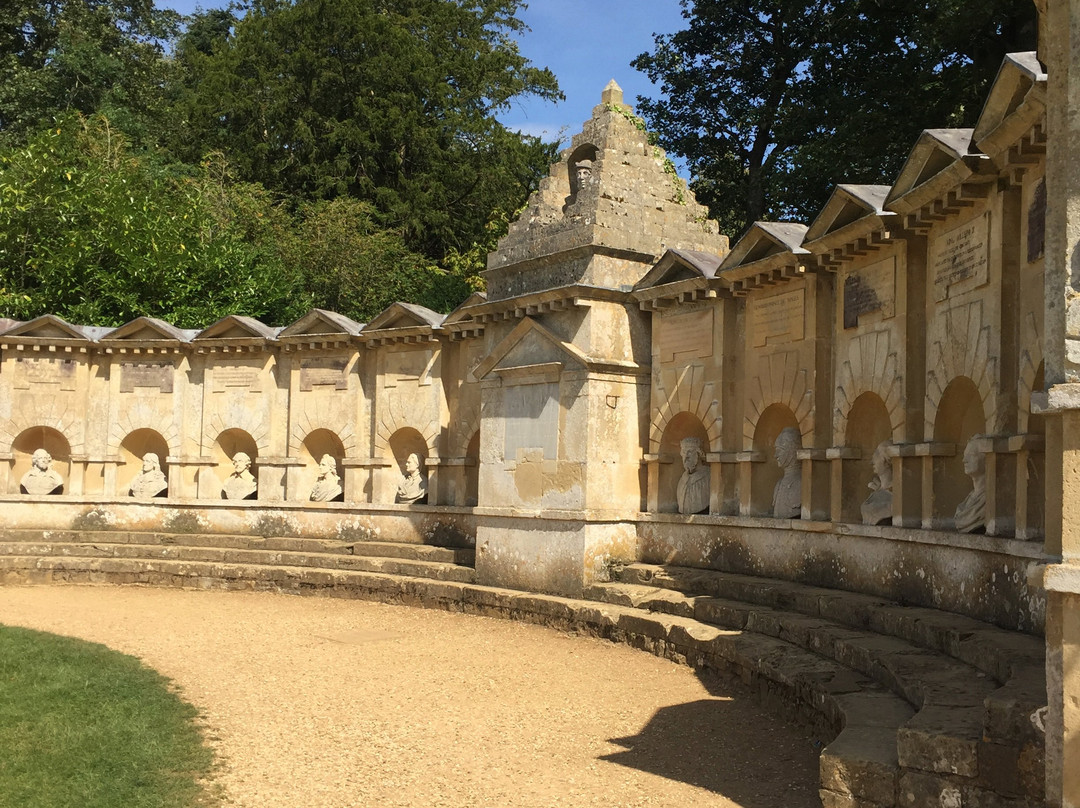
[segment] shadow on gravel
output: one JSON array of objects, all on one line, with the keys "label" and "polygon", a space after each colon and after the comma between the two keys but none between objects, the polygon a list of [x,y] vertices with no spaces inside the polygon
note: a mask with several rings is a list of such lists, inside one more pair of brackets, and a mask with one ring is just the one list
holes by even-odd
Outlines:
[{"label": "shadow on gravel", "polygon": [[599,759],[699,787],[721,795],[746,808],[809,808],[820,805],[818,797],[818,745],[805,728],[788,725],[768,716],[748,697],[707,699],[663,708],[657,711],[637,735],[609,740],[627,749]]}]

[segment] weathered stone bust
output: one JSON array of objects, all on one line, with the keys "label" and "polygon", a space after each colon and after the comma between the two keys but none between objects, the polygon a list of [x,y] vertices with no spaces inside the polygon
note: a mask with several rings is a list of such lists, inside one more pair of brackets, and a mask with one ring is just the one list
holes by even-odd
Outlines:
[{"label": "weathered stone bust", "polygon": [[790,426],[780,431],[774,445],[775,455],[777,464],[783,471],[783,476],[774,488],[773,501],[773,516],[777,518],[801,518],[801,463],[797,457],[797,452],[801,445],[801,435],[798,429]]},{"label": "weathered stone bust", "polygon": [[237,452],[232,459],[233,471],[225,481],[222,494],[223,498],[231,500],[255,499],[257,488],[257,482],[250,470],[252,460],[245,452]]},{"label": "weathered stone bust", "polygon": [[167,480],[160,467],[160,461],[157,454],[150,452],[143,456],[142,472],[133,479],[129,486],[129,495],[138,498],[149,498],[167,495]]},{"label": "weathered stone bust", "polygon": [[37,496],[63,493],[63,480],[59,473],[51,468],[52,458],[48,451],[42,448],[34,451],[32,458],[32,466],[21,479],[20,484],[22,491],[27,494]]},{"label": "weathered stone bust", "polygon": [[324,454],[319,463],[319,474],[309,496],[309,501],[325,502],[337,500],[341,497],[343,492],[340,480],[336,470],[336,460],[328,454]]},{"label": "weathered stone bust", "polygon": [[426,480],[421,472],[421,462],[419,456],[415,453],[410,453],[406,459],[405,472],[396,492],[395,502],[409,504],[426,502],[427,490]]},{"label": "weathered stone bust", "polygon": [[701,440],[695,437],[687,437],[680,442],[680,453],[684,470],[677,487],[677,499],[679,514],[695,514],[708,510],[710,495],[710,471],[708,465],[704,463],[705,457]]},{"label": "weathered stone bust", "polygon": [[887,452],[892,444],[888,441],[882,441],[874,451],[871,462],[875,477],[867,486],[874,492],[862,503],[861,510],[863,523],[869,525],[891,524],[892,516],[893,496],[892,492],[893,476],[892,464]]},{"label": "weathered stone bust", "polygon": [[982,532],[985,528],[986,496],[985,457],[978,447],[978,443],[985,435],[976,435],[971,438],[965,449],[963,457],[964,471],[972,480],[973,489],[957,507],[954,519],[956,531],[963,533]]}]

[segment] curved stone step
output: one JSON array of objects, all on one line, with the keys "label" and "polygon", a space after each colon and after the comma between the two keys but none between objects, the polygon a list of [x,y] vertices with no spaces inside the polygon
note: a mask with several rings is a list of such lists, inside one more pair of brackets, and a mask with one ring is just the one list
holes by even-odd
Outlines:
[{"label": "curved stone step", "polygon": [[222,549],[275,551],[393,558],[467,565],[474,564],[475,550],[469,547],[451,547],[392,541],[343,541],[335,539],[292,537],[266,537],[237,534],[207,534],[121,531],[80,531],[4,530],[0,533],[0,552],[13,545],[52,543],[105,545],[118,544],[200,547]]},{"label": "curved stone step", "polygon": [[851,627],[899,637],[919,646],[944,653],[981,670],[1001,682],[1007,681],[1014,673],[1032,665],[1042,667],[1045,653],[1041,638],[999,628],[964,616],[918,607],[904,606],[883,598],[790,582],[711,570],[634,563],[623,567],[617,574],[617,582],[644,585],[691,595],[704,595],[824,618]]},{"label": "curved stone step", "polygon": [[[1022,668],[1002,688],[991,676],[942,652],[920,647],[903,638],[845,626],[828,619],[767,606],[637,584],[609,583],[591,586],[584,595],[601,601],[700,621],[727,630],[740,630],[777,638],[847,667],[905,700],[917,712],[894,732],[892,742],[900,768],[942,776],[957,776],[965,786],[975,787],[987,780],[988,756],[998,755],[997,768],[1011,769],[1016,790],[1021,789],[1020,778],[1027,776],[1022,788],[1037,790],[1041,784],[1040,771],[1042,744],[1029,722],[1031,693],[1045,692],[1039,680],[1021,686]],[[949,616],[942,614],[938,619],[944,623]]]}]

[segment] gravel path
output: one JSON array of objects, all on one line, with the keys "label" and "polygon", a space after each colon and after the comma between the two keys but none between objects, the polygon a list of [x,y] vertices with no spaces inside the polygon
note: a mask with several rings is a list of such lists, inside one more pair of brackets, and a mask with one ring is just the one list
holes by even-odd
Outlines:
[{"label": "gravel path", "polygon": [[812,740],[759,710],[749,698],[687,668],[620,645],[508,621],[369,603],[260,593],[203,592],[133,587],[0,587],[0,621],[97,641],[137,656],[178,683],[184,696],[203,711],[210,736],[223,762],[218,777],[230,803],[248,808],[368,806],[391,807],[555,806],[743,806],[747,808],[802,808],[816,805],[817,762]]}]

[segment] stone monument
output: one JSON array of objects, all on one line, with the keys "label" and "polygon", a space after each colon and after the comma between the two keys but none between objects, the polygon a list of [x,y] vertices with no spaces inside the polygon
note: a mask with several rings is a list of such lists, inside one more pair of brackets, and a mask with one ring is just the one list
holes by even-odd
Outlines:
[{"label": "stone monument", "polygon": [[874,476],[868,487],[874,492],[861,504],[862,523],[870,525],[891,524],[893,512],[893,473],[891,461],[888,452],[891,445],[890,441],[884,441],[876,447],[871,460]]},{"label": "stone monument", "polygon": [[335,501],[342,498],[343,490],[341,486],[341,482],[336,470],[337,462],[330,454],[324,454],[320,461],[318,476],[309,496],[309,501],[324,502]]},{"label": "stone monument", "polygon": [[700,437],[686,437],[680,443],[680,450],[684,471],[678,483],[677,492],[678,511],[682,514],[694,514],[707,511],[710,503],[710,469],[705,463],[705,455]]},{"label": "stone monument", "polygon": [[801,446],[801,436],[798,429],[786,426],[779,434],[774,444],[776,463],[783,470],[783,475],[774,488],[772,509],[774,518],[801,518],[801,464],[796,454]]},{"label": "stone monument", "polygon": [[421,471],[421,462],[419,456],[415,453],[410,453],[406,459],[404,475],[398,487],[395,499],[396,503],[411,504],[421,504],[426,501],[427,493],[427,483]]},{"label": "stone monument", "polygon": [[160,467],[160,461],[157,453],[149,452],[142,457],[142,472],[132,480],[129,486],[129,495],[138,498],[149,498],[166,495],[168,484],[167,480]]},{"label": "stone monument", "polygon": [[979,441],[987,436],[977,434],[968,442],[963,455],[964,471],[972,480],[973,489],[958,506],[955,513],[955,527],[958,532],[967,533],[981,532],[985,530],[986,506],[986,469],[985,456],[979,446]]},{"label": "stone monument", "polygon": [[27,494],[35,496],[63,493],[63,480],[57,471],[51,468],[52,458],[48,451],[41,448],[34,451],[32,458],[32,467],[21,479],[20,484],[22,491]]},{"label": "stone monument", "polygon": [[222,492],[222,498],[232,500],[256,499],[257,482],[250,470],[251,462],[249,455],[244,452],[236,452],[232,459],[233,471],[225,481]]}]

